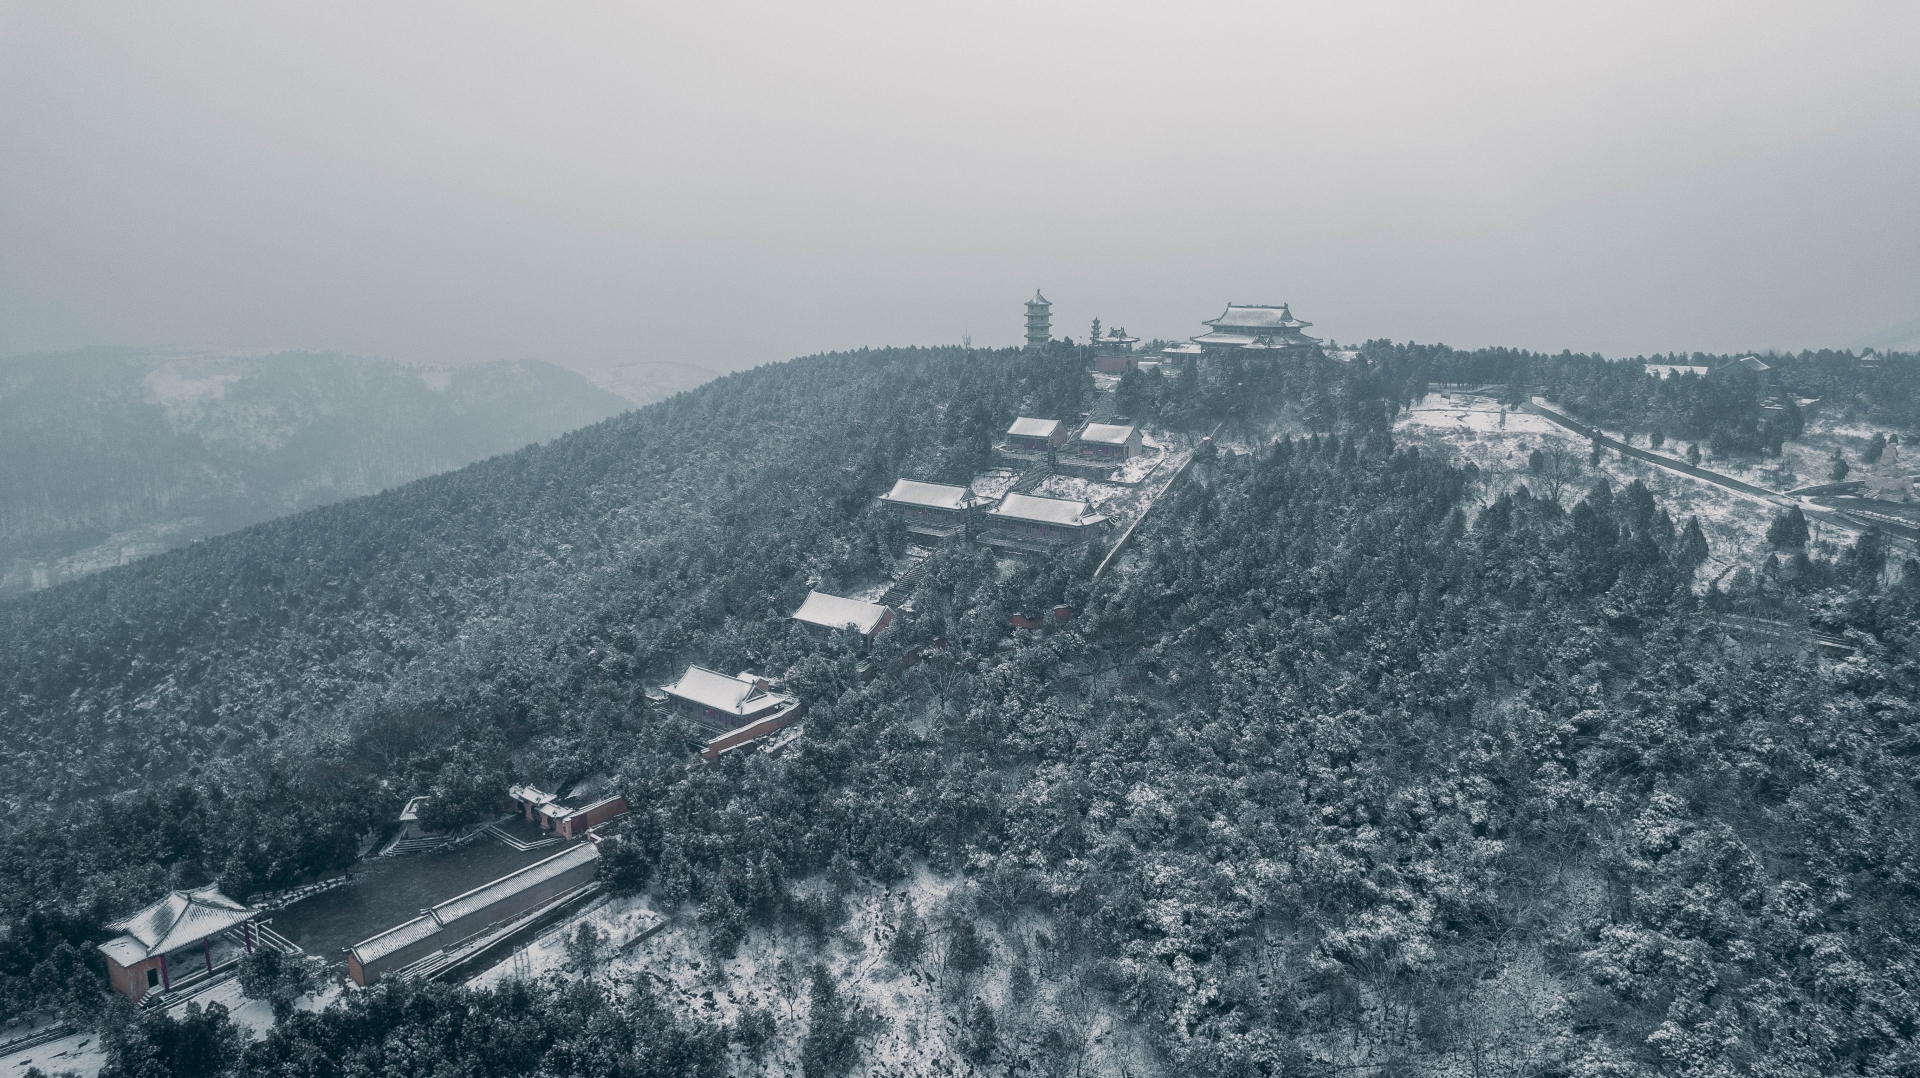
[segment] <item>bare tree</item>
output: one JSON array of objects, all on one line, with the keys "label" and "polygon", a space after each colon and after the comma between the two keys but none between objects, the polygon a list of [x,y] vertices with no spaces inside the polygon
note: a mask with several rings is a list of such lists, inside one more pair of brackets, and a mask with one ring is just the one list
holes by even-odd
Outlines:
[{"label": "bare tree", "polygon": [[1547,498],[1557,503],[1563,490],[1582,475],[1583,467],[1578,454],[1572,451],[1563,439],[1550,439],[1541,449],[1533,451],[1529,458],[1529,473],[1539,479]]}]

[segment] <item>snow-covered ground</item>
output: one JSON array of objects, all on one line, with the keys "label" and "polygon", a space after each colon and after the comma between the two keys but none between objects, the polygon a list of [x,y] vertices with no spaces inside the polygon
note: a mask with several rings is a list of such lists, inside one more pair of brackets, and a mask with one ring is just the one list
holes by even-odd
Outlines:
[{"label": "snow-covered ground", "polygon": [[[1578,452],[1584,473],[1561,498],[1570,505],[1596,475],[1587,465],[1590,446],[1587,440],[1534,414],[1504,410],[1494,398],[1433,392],[1395,422],[1395,441],[1476,465],[1482,473],[1478,498],[1484,505],[1523,482],[1540,495],[1540,483],[1526,473],[1530,452],[1557,439]],[[1710,549],[1710,564],[1701,571],[1704,582],[1742,564],[1753,564],[1766,557],[1765,530],[1779,507],[1762,500],[1607,451],[1597,468],[1618,490],[1638,478],[1681,526],[1688,516],[1698,515]],[[1770,478],[1756,470],[1742,471],[1723,466],[1728,462],[1707,461],[1707,467],[1770,488]],[[1838,533],[1815,538],[1846,539]]]},{"label": "snow-covered ground", "polygon": [[[804,935],[753,929],[732,960],[717,961],[691,910],[647,941],[620,954],[620,946],[663,917],[645,898],[610,902],[547,934],[541,941],[471,983],[489,986],[513,977],[535,980],[568,978],[566,939],[588,922],[610,940],[593,975],[616,987],[646,976],[667,1004],[720,1023],[735,1023],[748,1008],[765,1012],[774,1018],[774,1041],[757,1064],[736,1047],[730,1066],[735,1074],[796,1073],[808,1015],[810,969],[821,964],[834,973],[849,1007],[863,1007],[880,1020],[863,1043],[863,1075],[882,1076],[971,1073],[977,1068],[965,1058],[971,1035],[959,1022],[978,999],[991,1007],[1001,1043],[1038,1040],[1055,1030],[1087,1074],[1140,1073],[1142,1048],[1116,1014],[1100,1010],[1092,996],[1075,989],[1079,974],[1054,958],[1043,926],[1016,923],[1000,929],[983,917],[974,922],[992,957],[984,969],[965,975],[946,962],[948,932],[943,913],[958,881],[922,872],[893,888],[867,887],[847,895],[848,922],[819,942]],[[910,899],[928,933],[925,954],[907,969],[895,968],[885,951]]]},{"label": "snow-covered ground", "polygon": [[[97,1032],[85,1031],[0,1057],[0,1078],[18,1078],[34,1066],[51,1076],[71,1072],[81,1078],[94,1078],[107,1061]],[[215,1001],[226,1007],[234,1021],[249,1039],[264,1037],[274,1024],[270,1006],[267,1002],[247,999],[242,992],[237,977],[230,977],[221,983],[168,1006],[168,1014],[179,1019],[191,1003],[204,1008]],[[343,985],[329,978],[319,990],[296,1001],[295,1008],[305,1012],[323,1009],[339,996]]]}]

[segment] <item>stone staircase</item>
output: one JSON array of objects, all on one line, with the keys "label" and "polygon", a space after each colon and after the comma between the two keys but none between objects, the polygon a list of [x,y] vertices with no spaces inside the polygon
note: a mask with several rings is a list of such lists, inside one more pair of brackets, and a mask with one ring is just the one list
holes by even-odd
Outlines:
[{"label": "stone staircase", "polygon": [[1041,460],[1020,475],[1009,488],[1008,493],[1030,493],[1054,473],[1052,466],[1047,460]]},{"label": "stone staircase", "polygon": [[876,601],[880,604],[898,609],[900,605],[909,600],[927,573],[927,563],[921,559],[900,575],[883,595]]}]

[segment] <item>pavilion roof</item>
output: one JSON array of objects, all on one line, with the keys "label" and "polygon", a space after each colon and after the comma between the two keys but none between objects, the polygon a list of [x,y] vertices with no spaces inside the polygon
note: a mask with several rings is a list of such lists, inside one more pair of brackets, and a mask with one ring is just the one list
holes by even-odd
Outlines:
[{"label": "pavilion roof", "polygon": [[1303,328],[1312,324],[1296,319],[1291,313],[1287,304],[1273,305],[1238,305],[1230,303],[1221,317],[1202,323],[1219,329],[1274,330]]},{"label": "pavilion roof", "polygon": [[193,890],[175,890],[159,901],[122,920],[105,925],[106,930],[123,934],[101,945],[101,949],[121,965],[188,947],[251,918],[257,911],[222,894],[216,884]]}]

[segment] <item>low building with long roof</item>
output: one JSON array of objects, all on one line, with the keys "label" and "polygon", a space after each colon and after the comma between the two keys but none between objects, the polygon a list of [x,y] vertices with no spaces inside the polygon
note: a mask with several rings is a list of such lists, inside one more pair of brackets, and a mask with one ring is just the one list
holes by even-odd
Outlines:
[{"label": "low building with long roof", "polygon": [[1057,499],[1026,494],[1014,493],[1006,496],[1000,504],[986,514],[990,526],[997,532],[1016,539],[1035,540],[1049,544],[1068,544],[1088,541],[1103,531],[1109,521],[1106,517],[1091,511],[1088,503],[1082,500]]},{"label": "low building with long roof", "polygon": [[1087,459],[1119,462],[1133,458],[1143,452],[1143,437],[1137,426],[1120,424],[1088,424],[1075,441],[1080,456]]},{"label": "low building with long roof", "polygon": [[910,531],[920,531],[942,538],[963,530],[981,499],[968,487],[899,479],[888,493],[881,497],[881,502],[897,512]]},{"label": "low building with long roof", "polygon": [[810,590],[803,604],[792,616],[817,636],[825,637],[835,630],[850,630],[858,634],[866,646],[871,647],[874,639],[893,619],[894,611],[888,606],[856,600]]}]

